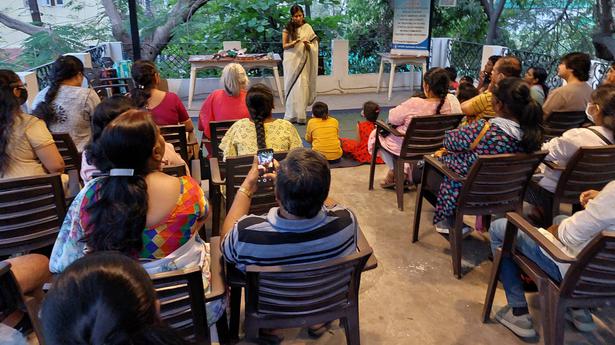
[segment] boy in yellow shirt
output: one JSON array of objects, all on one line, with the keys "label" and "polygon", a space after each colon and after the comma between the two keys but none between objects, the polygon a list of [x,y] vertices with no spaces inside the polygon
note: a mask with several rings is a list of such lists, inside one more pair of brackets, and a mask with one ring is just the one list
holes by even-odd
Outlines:
[{"label": "boy in yellow shirt", "polygon": [[309,120],[307,126],[305,140],[312,144],[312,149],[324,155],[327,160],[331,163],[335,163],[339,161],[343,153],[340,142],[339,135],[339,122],[328,114],[328,105],[322,102],[315,102],[312,107],[312,114],[313,118]]}]

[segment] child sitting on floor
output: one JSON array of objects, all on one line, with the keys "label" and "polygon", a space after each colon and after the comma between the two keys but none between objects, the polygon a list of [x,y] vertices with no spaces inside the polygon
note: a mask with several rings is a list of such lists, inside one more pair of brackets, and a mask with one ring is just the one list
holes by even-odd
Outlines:
[{"label": "child sitting on floor", "polygon": [[327,104],[320,102],[315,102],[312,107],[312,114],[313,118],[309,120],[306,130],[305,140],[312,144],[312,149],[324,155],[327,160],[331,163],[337,163],[340,159],[342,155],[342,149],[340,145],[339,132],[339,122],[328,114],[329,113]]},{"label": "child sitting on floor", "polygon": [[[349,138],[341,138],[342,148],[344,154],[361,163],[369,163],[371,160],[371,156],[367,149],[367,145],[370,134],[375,129],[375,123],[380,113],[380,108],[378,104],[371,101],[363,103],[363,109],[360,116],[366,119],[366,121],[361,121],[357,123],[357,141]],[[378,157],[376,162],[380,164],[383,163],[382,159]]]}]

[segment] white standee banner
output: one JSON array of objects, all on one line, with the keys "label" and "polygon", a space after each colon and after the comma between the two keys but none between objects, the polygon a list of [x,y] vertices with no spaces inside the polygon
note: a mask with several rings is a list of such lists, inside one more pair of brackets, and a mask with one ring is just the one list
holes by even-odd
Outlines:
[{"label": "white standee banner", "polygon": [[432,0],[395,0],[394,15],[393,36],[391,54],[397,54],[406,55],[425,56],[429,55],[430,43],[430,24]]}]

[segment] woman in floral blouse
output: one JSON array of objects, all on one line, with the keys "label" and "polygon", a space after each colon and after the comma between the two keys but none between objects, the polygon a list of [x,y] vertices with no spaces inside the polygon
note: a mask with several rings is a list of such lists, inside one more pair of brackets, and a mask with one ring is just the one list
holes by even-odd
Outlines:
[{"label": "woman in floral blouse", "polygon": [[[495,119],[487,120],[482,119],[465,126],[447,132],[444,141],[445,152],[439,158],[446,166],[461,176],[466,176],[472,165],[479,155],[490,155],[510,153],[531,152],[538,150],[542,141],[542,133],[539,125],[542,119],[542,110],[539,104],[531,98],[529,86],[522,79],[510,77],[499,82],[493,91],[493,106],[496,113]],[[442,233],[448,233],[454,222],[454,214],[462,183],[444,177],[439,189],[434,218],[435,229]]]}]

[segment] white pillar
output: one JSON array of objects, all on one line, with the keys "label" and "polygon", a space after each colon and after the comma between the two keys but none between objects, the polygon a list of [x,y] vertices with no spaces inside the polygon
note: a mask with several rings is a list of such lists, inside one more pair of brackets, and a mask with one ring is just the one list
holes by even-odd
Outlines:
[{"label": "white pillar", "polygon": [[108,46],[107,44],[108,49],[106,52],[106,56],[108,56],[112,58],[114,62],[117,62],[123,60],[122,43],[120,42],[108,42]]},{"label": "white pillar", "polygon": [[495,55],[504,56],[508,50],[508,48],[503,46],[495,45],[484,45],[483,47],[481,63],[481,71],[483,67],[487,62],[489,58],[489,57]]},{"label": "white pillar", "polygon": [[430,67],[442,67],[442,68],[450,66],[449,55],[450,48],[451,44],[451,38],[432,38],[431,42]]},{"label": "white pillar", "polygon": [[348,76],[349,68],[348,60],[349,52],[349,41],[341,39],[333,39],[331,45],[332,43],[332,77],[337,80],[344,80]]},{"label": "white pillar", "polygon": [[28,72],[16,72],[16,73],[24,84],[28,92],[28,99],[25,105],[27,109],[28,113],[31,113],[32,107],[32,103],[39,91],[38,81],[36,76],[36,72],[32,71]]}]

